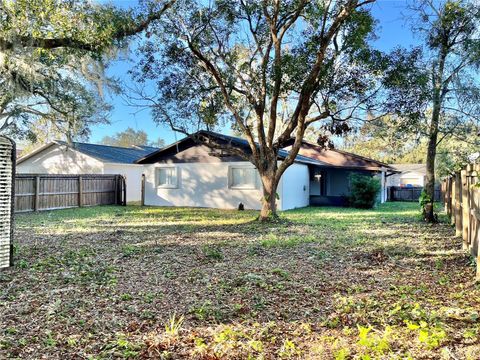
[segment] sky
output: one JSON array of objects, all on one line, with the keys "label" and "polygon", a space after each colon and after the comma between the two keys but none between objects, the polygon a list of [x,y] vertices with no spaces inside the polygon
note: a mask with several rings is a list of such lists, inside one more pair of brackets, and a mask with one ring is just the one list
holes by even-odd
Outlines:
[{"label": "sky", "polygon": [[[176,134],[167,127],[158,125],[154,123],[148,110],[138,111],[138,109],[128,105],[125,99],[120,96],[107,96],[106,100],[114,106],[110,116],[110,125],[98,125],[91,128],[91,135],[89,141],[93,143],[100,142],[104,136],[110,136],[127,128],[130,127],[136,130],[143,130],[147,132],[150,140],[155,140],[159,138],[163,138],[166,144],[173,142],[183,137],[183,134]],[[378,49],[384,51],[388,51],[398,46],[411,47],[415,42],[405,18],[407,0],[378,0],[372,7],[372,14],[378,22],[377,37],[379,38],[374,42],[374,46]],[[131,81],[127,72],[135,63],[134,59],[122,59],[114,62],[108,69],[107,74],[116,78],[128,85]],[[124,7],[130,7],[136,3],[132,1],[113,1],[113,4]],[[135,56],[132,52],[131,57]]]}]

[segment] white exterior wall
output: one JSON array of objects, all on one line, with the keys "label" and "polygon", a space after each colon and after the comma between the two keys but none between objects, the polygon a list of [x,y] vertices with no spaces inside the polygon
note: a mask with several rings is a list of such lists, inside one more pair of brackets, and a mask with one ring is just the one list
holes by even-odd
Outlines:
[{"label": "white exterior wall", "polygon": [[57,145],[52,146],[47,148],[39,153],[24,161],[16,166],[16,172],[22,174],[22,173],[69,174],[103,174],[104,168],[103,162],[66,147]]},{"label": "white exterior wall", "polygon": [[294,163],[285,171],[281,179],[278,194],[279,192],[280,199],[278,208],[281,210],[285,210],[309,206],[310,198],[310,178],[308,166],[302,164]]},{"label": "white exterior wall", "polygon": [[145,165],[127,164],[121,164],[105,163],[104,174],[119,174],[124,176],[126,180],[126,190],[127,188],[126,198],[128,203],[133,202],[137,202],[141,201],[141,177],[145,170]]},{"label": "white exterior wall", "polygon": [[[260,184],[257,189],[231,189],[228,185],[228,178],[229,166],[254,166],[248,162],[219,162],[217,163],[186,163],[164,164],[158,163],[146,166],[145,171],[146,178],[145,185],[145,205],[167,206],[207,207],[211,208],[234,209],[238,208],[239,202],[243,203],[246,209],[260,209],[262,193]],[[177,167],[178,184],[178,188],[161,188],[156,186],[155,179],[155,169],[159,167],[169,167],[171,166]]]},{"label": "white exterior wall", "polygon": [[[229,166],[248,166],[254,168],[250,162],[220,162],[218,163],[175,163],[163,164],[159,163],[148,165],[145,169],[146,180],[145,189],[145,205],[162,206],[173,206],[202,207],[228,209],[237,209],[240,202],[244,204],[246,209],[260,209],[262,194],[261,182],[257,173],[257,189],[235,189],[229,188],[228,180]],[[280,198],[278,205],[278,210],[285,210],[309,205],[309,174],[307,165],[294,164],[285,171],[280,182],[278,191]],[[156,186],[155,169],[159,167],[177,167],[178,186],[174,188],[162,188]]]}]

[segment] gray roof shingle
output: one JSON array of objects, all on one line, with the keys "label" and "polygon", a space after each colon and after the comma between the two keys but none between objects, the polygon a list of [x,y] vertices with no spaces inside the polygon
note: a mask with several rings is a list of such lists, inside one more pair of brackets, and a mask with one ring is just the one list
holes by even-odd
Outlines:
[{"label": "gray roof shingle", "polygon": [[[133,164],[137,160],[146,156],[160,149],[157,148],[143,145],[139,146],[133,146],[129,148],[85,143],[73,142],[70,146],[74,149],[84,154],[105,162],[129,164]],[[54,141],[58,144],[67,146],[67,143],[63,141]]]},{"label": "gray roof shingle", "polygon": [[[228,135],[221,134],[216,132],[203,130],[202,133],[212,136],[223,139],[234,144],[235,144],[249,148],[249,144],[247,140],[242,138]],[[316,160],[299,154],[297,154],[296,158],[296,162],[309,164],[316,165],[325,165],[320,161]],[[279,149],[278,154],[279,159],[283,159],[287,157],[290,151],[283,149]]]}]

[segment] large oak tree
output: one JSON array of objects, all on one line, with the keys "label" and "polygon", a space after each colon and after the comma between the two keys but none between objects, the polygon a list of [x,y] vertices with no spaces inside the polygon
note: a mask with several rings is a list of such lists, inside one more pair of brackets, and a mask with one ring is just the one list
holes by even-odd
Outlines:
[{"label": "large oak tree", "polygon": [[[322,143],[326,142],[332,133],[338,134],[348,128],[346,121],[359,115],[374,94],[374,77],[369,67],[373,55],[366,43],[375,25],[367,6],[375,0],[330,0],[312,1],[306,0],[210,1],[181,0],[177,2],[150,30],[139,52],[142,57],[138,67],[132,73],[139,84],[135,98],[140,105],[150,106],[157,121],[169,124],[175,130],[189,135],[200,129],[231,127],[249,142],[248,151],[226,146],[224,150],[240,156],[254,164],[258,170],[263,186],[263,204],[260,219],[267,219],[276,215],[276,191],[281,176],[294,161],[307,129],[312,126],[323,130]],[[278,150],[291,145],[290,154],[282,162],[277,161]],[[219,146],[208,139],[197,138],[213,147]],[[147,83],[154,83],[154,91]]]}]

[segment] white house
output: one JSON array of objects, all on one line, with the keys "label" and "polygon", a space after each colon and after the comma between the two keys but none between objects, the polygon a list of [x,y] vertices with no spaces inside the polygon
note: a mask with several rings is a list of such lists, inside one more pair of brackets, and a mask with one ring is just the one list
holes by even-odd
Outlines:
[{"label": "white house", "polygon": [[135,146],[128,148],[75,142],[69,145],[62,141],[53,141],[18,159],[16,170],[18,174],[118,174],[122,175],[126,178],[127,200],[129,202],[141,201],[141,182],[144,166],[135,163],[135,161],[159,149],[158,148],[143,146]]},{"label": "white house", "polygon": [[397,170],[397,173],[393,174],[387,178],[387,186],[408,187],[423,187],[425,182],[426,172],[426,164],[391,164],[390,166],[396,170]]},{"label": "white house", "polygon": [[[190,136],[150,154],[136,162],[145,165],[145,205],[168,206],[184,206],[235,209],[242,203],[247,209],[261,209],[262,190],[259,175],[253,164],[240,158],[198,143]],[[349,192],[349,184],[348,177],[351,171],[380,177],[382,186],[379,201],[386,202],[386,173],[392,170],[388,165],[363,157],[337,150],[328,150],[305,142],[296,158],[296,162],[286,170],[281,179],[278,190],[279,197],[278,210],[284,210],[314,205],[344,205]],[[225,145],[248,149],[248,144],[245,140],[208,131],[202,131],[196,134]],[[288,154],[288,148],[279,152],[279,162]]]}]

